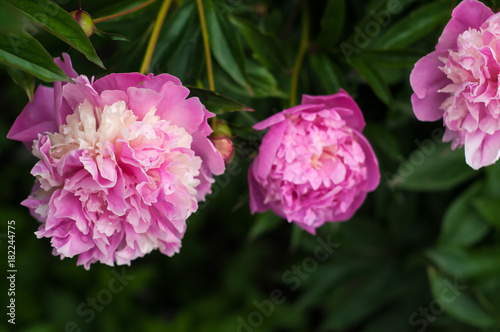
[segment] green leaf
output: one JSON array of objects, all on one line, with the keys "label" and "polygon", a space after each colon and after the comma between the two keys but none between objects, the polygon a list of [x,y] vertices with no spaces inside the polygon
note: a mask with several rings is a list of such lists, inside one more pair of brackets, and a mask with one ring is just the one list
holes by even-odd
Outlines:
[{"label": "green leaf", "polygon": [[341,80],[333,63],[325,54],[318,53],[314,53],[309,56],[311,67],[314,73],[321,83],[324,89],[327,94],[333,94],[339,92],[342,85]]},{"label": "green leaf", "polygon": [[292,252],[296,252],[304,238],[305,232],[305,230],[304,230],[295,224],[293,224],[292,227],[292,235],[290,241],[290,251]]},{"label": "green leaf", "polygon": [[254,97],[258,98],[265,97],[273,97],[288,98],[287,94],[279,89],[278,84],[275,78],[270,71],[266,68],[257,64],[257,63],[250,61],[247,64],[247,71],[248,79],[251,85],[254,95]]},{"label": "green leaf", "polygon": [[[344,259],[346,258],[340,259],[337,257],[334,263],[329,265],[326,264],[319,266],[317,272],[311,275],[308,279],[304,280],[304,291],[294,304],[301,310],[305,310],[308,308],[312,307],[328,298],[331,291],[341,286],[343,282],[357,277],[366,267],[366,262],[362,260]],[[329,276],[326,278],[323,276]]]},{"label": "green leaf", "polygon": [[130,42],[130,40],[126,37],[118,34],[105,32],[100,30],[96,28],[94,31],[94,33],[100,37],[105,39],[117,41],[121,41]]},{"label": "green leaf", "polygon": [[371,271],[362,274],[358,277],[362,279],[360,284],[342,298],[342,304],[338,306],[334,309],[335,314],[331,315],[327,318],[322,326],[322,330],[346,330],[362,320],[382,306],[389,298],[389,293],[386,289],[390,288],[394,280],[395,269],[393,264],[387,263],[377,267]]},{"label": "green leaf", "polygon": [[[254,98],[274,97],[285,98],[289,96],[278,88],[278,84],[275,77],[270,73],[268,69],[260,65],[253,61],[247,61],[247,72],[248,80],[251,86]],[[215,76],[217,80],[216,82],[216,86],[223,85],[229,92],[238,94],[247,97],[249,92],[239,85],[234,84],[234,82],[226,73],[226,72],[219,69],[219,72],[216,72]],[[218,66],[214,68],[217,70]]]},{"label": "green leaf", "polygon": [[398,140],[390,132],[387,128],[381,125],[374,123],[368,123],[363,132],[363,133],[373,145],[379,148],[390,157],[396,161],[401,154]]},{"label": "green leaf", "polygon": [[449,18],[450,12],[449,0],[441,0],[422,7],[412,12],[404,18],[389,28],[375,44],[376,47],[385,48],[394,48],[407,46],[433,31]]},{"label": "green leaf", "polygon": [[271,211],[267,211],[256,216],[254,223],[248,235],[249,241],[254,241],[258,237],[266,233],[271,231],[279,226],[283,222],[282,218],[277,215]]},{"label": "green leaf", "polygon": [[70,81],[70,79],[59,66],[57,66],[50,55],[37,40],[27,34],[22,33],[20,34],[9,33],[8,36],[0,34],[0,63],[8,66],[12,66],[16,68],[24,71],[46,82],[59,81]]},{"label": "green leaf", "polygon": [[452,248],[446,247],[430,250],[426,254],[436,265],[440,270],[448,274],[461,278],[470,278],[493,277],[500,274],[500,247],[491,247],[483,248],[469,252],[459,248]]},{"label": "green leaf", "polygon": [[186,33],[194,27],[199,27],[197,12],[196,2],[192,1],[186,1],[167,19],[160,33],[157,45],[150,64],[150,67],[156,70],[160,64],[167,64],[175,52],[183,45],[185,40],[190,37]]},{"label": "green leaf", "polygon": [[251,96],[253,94],[246,75],[246,67],[244,53],[235,30],[225,17],[217,14],[212,0],[207,0],[203,3],[205,4],[206,18],[211,50],[215,58],[219,64],[234,81],[246,89]]},{"label": "green leaf", "polygon": [[418,143],[420,148],[412,152],[407,159],[402,161],[396,174],[393,178],[391,185],[404,189],[420,191],[430,191],[445,190],[456,186],[480,174],[468,166],[464,160],[464,153],[462,149],[452,150],[449,144],[445,144],[435,140],[428,139]]},{"label": "green leaf", "polygon": [[500,206],[498,198],[486,197],[481,198],[473,199],[472,204],[477,212],[486,222],[500,230]]},{"label": "green leaf", "polygon": [[468,286],[460,284],[446,278],[439,272],[432,268],[428,268],[428,274],[432,292],[436,300],[439,300],[443,305],[447,313],[462,322],[483,328],[493,327],[496,326],[495,320],[486,313],[482,307],[477,304],[468,294],[464,292]]},{"label": "green leaf", "polygon": [[7,69],[8,72],[13,81],[22,88],[24,89],[31,103],[33,99],[35,88],[35,80],[34,76],[26,72],[13,67],[8,66]]},{"label": "green leaf", "polygon": [[242,34],[252,49],[254,59],[271,70],[272,69],[279,71],[284,71],[287,67],[287,62],[282,50],[275,37],[260,30],[253,22],[243,19],[235,17],[231,17],[230,20],[238,29]]},{"label": "green leaf", "polygon": [[191,25],[186,29],[184,37],[182,41],[169,57],[166,68],[169,73],[175,76],[182,78],[185,84],[196,84],[197,81],[204,67],[203,54],[203,46],[200,28],[197,23]]},{"label": "green leaf", "polygon": [[11,2],[12,5],[31,20],[39,24],[49,32],[75,49],[85,55],[86,58],[101,67],[105,68],[90,41],[76,21],[71,15],[56,4],[49,0],[16,0]]},{"label": "green leaf", "polygon": [[425,53],[416,50],[404,49],[391,49],[387,50],[381,49],[365,49],[356,56],[354,56],[368,62],[373,63],[377,63],[388,67],[407,68],[412,68],[417,61],[425,55]]},{"label": "green leaf", "polygon": [[318,43],[323,46],[328,47],[335,45],[338,41],[342,32],[346,15],[346,5],[345,0],[329,0],[324,11],[323,16],[321,20],[321,32],[318,39]]},{"label": "green leaf", "polygon": [[492,165],[491,165],[486,168],[486,174],[487,178],[486,183],[486,188],[489,194],[493,195],[492,196],[500,198],[500,162],[498,162]]},{"label": "green leaf", "polygon": [[358,71],[361,76],[365,79],[379,99],[389,106],[392,104],[392,96],[389,88],[387,84],[380,74],[370,65],[366,62],[358,58],[353,58],[350,63],[351,66]]},{"label": "green leaf", "polygon": [[245,111],[255,111],[247,106],[233,100],[227,97],[212,91],[199,88],[191,86],[187,86],[190,91],[190,97],[198,97],[208,110],[216,114],[222,114],[230,112]]},{"label": "green leaf", "polygon": [[448,246],[466,247],[472,245],[485,236],[489,229],[488,225],[479,217],[470,204],[473,198],[480,194],[483,190],[483,184],[480,182],[475,182],[460,196],[450,205],[445,214],[440,235],[438,241],[439,245]]}]

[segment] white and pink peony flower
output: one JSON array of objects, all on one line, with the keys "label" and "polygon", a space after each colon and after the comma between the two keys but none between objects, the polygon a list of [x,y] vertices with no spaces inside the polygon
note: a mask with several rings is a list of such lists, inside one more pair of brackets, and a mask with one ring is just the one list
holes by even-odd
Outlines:
[{"label": "white and pink peony flower", "polygon": [[467,164],[476,169],[493,164],[500,158],[500,87],[499,83],[500,67],[500,14],[495,14],[481,2],[474,0],[463,0],[453,11],[451,19],[445,28],[434,51],[418,61],[410,77],[410,82],[413,89],[412,102],[415,115],[420,121],[435,121],[442,118],[446,129],[442,141],[452,142],[452,148],[465,146],[465,156]]},{"label": "white and pink peony flower", "polygon": [[221,174],[224,170],[224,161],[207,137],[212,131],[206,120],[214,115],[207,111],[197,98],[188,98],[189,90],[175,77],[165,74],[155,76],[136,73],[111,74],[95,81],[73,71],[68,54],[64,54],[64,61],[55,60],[75,83],[55,82],[53,88],[41,86],[36,91],[33,104],[27,105],[10,130],[8,137],[32,146],[32,153],[40,159],[31,172],[37,179],[31,195],[23,203],[41,223],[37,236],[51,238],[53,253],[63,258],[78,255],[78,263],[88,269],[91,263],[125,264],[156,249],[169,256],[178,252],[186,229],[186,219],[197,210],[198,204],[209,193],[213,181],[212,174]]}]

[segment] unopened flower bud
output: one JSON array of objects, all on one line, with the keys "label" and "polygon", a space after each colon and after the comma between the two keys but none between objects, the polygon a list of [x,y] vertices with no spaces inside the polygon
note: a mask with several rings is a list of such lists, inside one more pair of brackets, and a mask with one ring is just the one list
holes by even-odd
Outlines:
[{"label": "unopened flower bud", "polygon": [[215,124],[214,132],[210,135],[210,139],[213,143],[215,147],[219,152],[224,160],[225,164],[227,165],[233,160],[234,156],[234,149],[233,144],[231,138],[231,131],[228,125],[223,121],[217,121],[216,126]]},{"label": "unopened flower bud", "polygon": [[82,29],[86,35],[88,37],[89,37],[93,34],[95,30],[95,26],[93,21],[90,15],[86,12],[82,10],[78,10],[70,13],[75,19]]}]

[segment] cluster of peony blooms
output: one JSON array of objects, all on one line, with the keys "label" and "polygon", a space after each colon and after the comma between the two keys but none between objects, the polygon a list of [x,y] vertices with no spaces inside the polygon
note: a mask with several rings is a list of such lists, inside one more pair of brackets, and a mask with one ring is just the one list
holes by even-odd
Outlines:
[{"label": "cluster of peony blooms", "polygon": [[[186,228],[186,219],[198,209],[198,204],[210,191],[214,176],[222,173],[234,154],[230,137],[219,128],[214,134],[206,120],[213,116],[197,98],[188,98],[189,90],[175,77],[166,74],[145,76],[138,73],[112,74],[95,81],[74,72],[68,54],[63,54],[64,61],[56,58],[56,63],[73,79],[73,83],[55,82],[53,88],[40,86],[34,96],[34,102],[26,106],[10,130],[8,137],[25,143],[39,160],[31,172],[37,178],[31,194],[23,203],[41,224],[36,236],[50,238],[54,254],[63,257],[78,256],[78,263],[88,269],[92,263],[99,262],[110,265],[125,264],[156,249],[169,256],[179,251]],[[248,174],[251,196],[250,202],[252,213],[269,209],[313,234],[322,223],[348,220],[364,201],[367,193],[377,187],[380,178],[377,160],[370,145],[361,133],[365,124],[361,110],[345,91],[331,96],[304,96],[301,105],[283,111],[256,125],[255,130],[269,129],[262,142],[260,153],[251,166]]]},{"label": "cluster of peony blooms", "polygon": [[[206,120],[213,116],[197,98],[188,98],[189,91],[177,78],[167,74],[155,76],[136,73],[112,74],[95,81],[74,72],[68,54],[55,62],[73,79],[73,83],[55,82],[53,88],[40,86],[34,96],[34,102],[26,106],[10,130],[8,137],[23,142],[39,160],[32,171],[36,181],[31,194],[23,203],[41,224],[36,236],[50,238],[55,254],[63,258],[78,255],[78,263],[88,269],[92,263],[125,264],[156,249],[169,256],[179,251],[186,228],[186,220],[211,191],[214,175],[222,174],[235,155],[230,135],[223,130],[212,131]],[[267,130],[257,156],[250,166],[248,175],[251,213],[269,210],[311,233],[326,222],[347,221],[359,209],[369,192],[376,189],[380,180],[377,158],[362,132],[365,124],[361,110],[347,93],[343,90],[331,96],[303,96],[302,103],[272,116],[254,126],[255,130]],[[418,61],[409,79],[414,93],[411,100],[416,117],[422,121],[435,121],[442,118],[445,129],[443,141],[452,141],[452,148],[465,146],[466,162],[475,169],[495,163],[500,157],[500,16],[477,0],[464,0],[456,7],[437,44],[436,50]]]},{"label": "cluster of peony blooms", "polygon": [[475,169],[493,164],[500,158],[500,88],[499,82],[500,68],[500,14],[495,14],[481,2],[474,0],[464,0],[454,9],[451,19],[445,28],[434,51],[418,61],[410,77],[410,82],[414,92],[411,99],[416,117],[422,121],[435,121],[442,118],[445,129],[443,141],[452,142],[452,148],[465,147],[466,163]]}]

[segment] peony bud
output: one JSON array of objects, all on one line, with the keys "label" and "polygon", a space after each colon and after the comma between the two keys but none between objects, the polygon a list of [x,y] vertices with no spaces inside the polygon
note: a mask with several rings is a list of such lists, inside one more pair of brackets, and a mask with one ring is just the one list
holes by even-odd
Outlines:
[{"label": "peony bud", "polygon": [[75,19],[82,29],[86,35],[88,37],[89,37],[93,34],[95,30],[95,26],[93,21],[90,15],[86,12],[82,10],[78,10],[70,13]]},{"label": "peony bud", "polygon": [[231,138],[231,131],[229,127],[224,120],[218,120],[213,128],[214,132],[210,136],[210,138],[215,147],[219,152],[223,158],[226,165],[227,165],[233,160],[234,156],[234,149],[233,144]]}]

